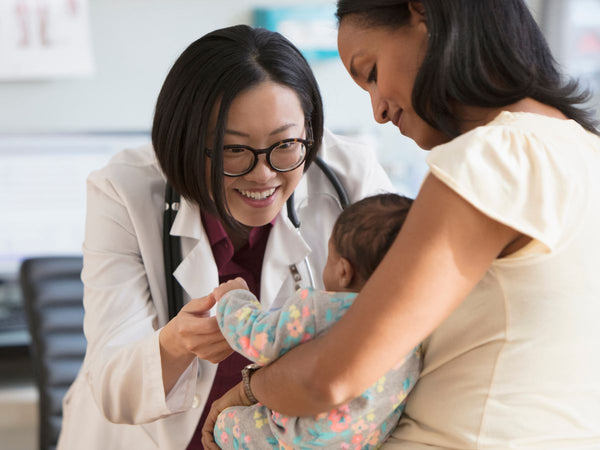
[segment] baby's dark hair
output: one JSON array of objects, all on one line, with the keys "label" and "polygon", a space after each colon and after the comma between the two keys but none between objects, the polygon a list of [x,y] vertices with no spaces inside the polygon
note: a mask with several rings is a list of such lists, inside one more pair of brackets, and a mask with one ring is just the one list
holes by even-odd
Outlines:
[{"label": "baby's dark hair", "polygon": [[394,241],[406,218],[413,200],[407,197],[392,193],[386,193],[368,197],[350,205],[339,215],[332,232],[332,242],[339,255],[350,261],[361,280],[367,280],[382,260]]}]

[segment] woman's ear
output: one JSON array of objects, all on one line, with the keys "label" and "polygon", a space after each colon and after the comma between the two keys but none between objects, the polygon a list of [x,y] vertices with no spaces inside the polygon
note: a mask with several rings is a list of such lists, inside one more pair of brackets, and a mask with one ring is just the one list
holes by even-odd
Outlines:
[{"label": "woman's ear", "polygon": [[409,25],[414,29],[419,31],[424,36],[430,37],[430,33],[428,29],[428,25],[426,19],[426,13],[424,5],[421,1],[411,1],[408,3],[408,7],[410,14]]},{"label": "woman's ear", "polygon": [[348,289],[352,284],[356,275],[354,267],[350,261],[344,257],[340,257],[336,264],[337,264],[336,271],[339,284],[342,289]]},{"label": "woman's ear", "polygon": [[408,1],[408,6],[411,13],[415,14],[415,13],[423,17],[424,20],[425,16],[425,10],[424,6],[421,1],[410,1],[409,3]]},{"label": "woman's ear", "polygon": [[412,25],[415,25],[419,23],[426,23],[425,16],[425,9],[423,4],[419,1],[408,1],[408,7],[411,14],[411,18],[410,20]]}]

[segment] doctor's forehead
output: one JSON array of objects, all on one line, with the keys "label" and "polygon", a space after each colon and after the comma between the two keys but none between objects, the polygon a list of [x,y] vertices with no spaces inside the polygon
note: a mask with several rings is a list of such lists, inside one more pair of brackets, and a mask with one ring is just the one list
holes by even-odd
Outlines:
[{"label": "doctor's forehead", "polygon": [[[287,123],[271,131],[268,135],[271,136],[275,136],[288,130],[296,127],[299,125],[296,123]],[[249,133],[229,128],[225,128],[225,135],[244,137],[250,137]]]},{"label": "doctor's forehead", "polygon": [[239,94],[232,102],[228,112],[225,129],[228,135],[248,138],[261,137],[273,137],[288,132],[298,133],[303,130],[305,122],[304,112],[299,97],[294,90],[286,86],[271,81],[267,81]]}]

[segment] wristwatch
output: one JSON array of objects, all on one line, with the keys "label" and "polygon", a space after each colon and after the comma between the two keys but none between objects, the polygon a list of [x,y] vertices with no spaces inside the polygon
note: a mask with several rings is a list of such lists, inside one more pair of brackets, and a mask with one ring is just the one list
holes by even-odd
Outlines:
[{"label": "wristwatch", "polygon": [[254,363],[246,366],[242,369],[242,380],[244,391],[249,401],[253,404],[258,403],[258,401],[252,392],[250,385],[250,380],[253,373],[257,370],[263,366]]}]

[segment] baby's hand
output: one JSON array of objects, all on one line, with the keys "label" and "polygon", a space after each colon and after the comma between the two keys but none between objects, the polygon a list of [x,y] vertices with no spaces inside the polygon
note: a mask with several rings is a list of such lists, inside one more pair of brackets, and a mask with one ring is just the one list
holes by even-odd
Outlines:
[{"label": "baby's hand", "polygon": [[238,278],[233,279],[221,284],[213,290],[212,294],[217,301],[220,300],[223,295],[232,290],[238,289],[242,289],[249,290],[248,286],[244,279],[240,277],[236,277]]}]

